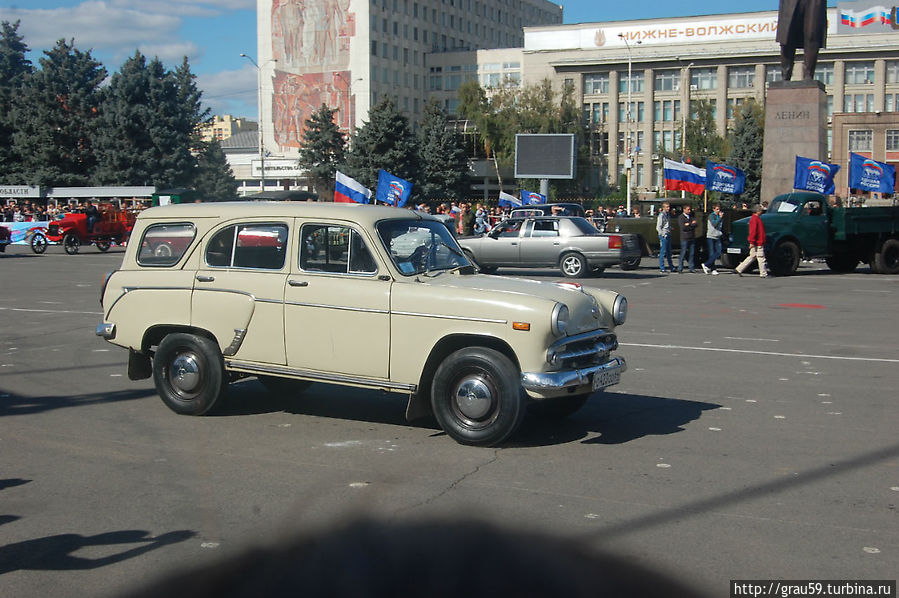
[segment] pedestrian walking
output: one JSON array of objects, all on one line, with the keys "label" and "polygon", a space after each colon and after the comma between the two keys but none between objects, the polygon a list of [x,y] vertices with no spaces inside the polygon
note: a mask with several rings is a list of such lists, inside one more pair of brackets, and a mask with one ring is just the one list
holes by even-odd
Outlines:
[{"label": "pedestrian walking", "polygon": [[[657,220],[656,226],[660,241],[659,260],[659,266],[660,272],[665,273],[669,271],[674,271],[674,266],[671,255],[670,228],[671,230],[670,213],[670,203],[664,202],[661,207]],[[667,257],[668,271],[665,267],[665,260]]]},{"label": "pedestrian walking", "polygon": [[760,204],[755,204],[752,209],[752,214],[750,218],[748,240],[750,248],[748,257],[739,264],[736,269],[736,273],[740,276],[749,268],[754,260],[758,261],[759,272],[760,278],[766,278],[768,274],[766,266],[765,251],[764,247],[766,240],[764,225],[759,215],[763,208]]},{"label": "pedestrian walking", "polygon": [[686,263],[690,273],[695,272],[694,265],[695,233],[697,222],[695,217],[692,212],[692,207],[687,203],[678,219],[680,230],[681,250],[679,266],[679,272],[682,273]]},{"label": "pedestrian walking", "polygon": [[723,219],[723,212],[719,204],[715,204],[712,211],[707,220],[706,234],[708,253],[708,260],[702,264],[702,268],[705,274],[719,275],[714,263],[722,253]]}]

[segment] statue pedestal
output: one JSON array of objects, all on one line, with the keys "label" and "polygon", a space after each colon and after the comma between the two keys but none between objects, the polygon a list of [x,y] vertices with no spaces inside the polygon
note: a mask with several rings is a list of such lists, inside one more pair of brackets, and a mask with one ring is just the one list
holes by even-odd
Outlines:
[{"label": "statue pedestal", "polygon": [[771,201],[776,195],[793,191],[796,155],[827,162],[827,118],[826,97],[823,84],[814,80],[775,82],[769,84],[766,95],[761,197],[762,201]]}]

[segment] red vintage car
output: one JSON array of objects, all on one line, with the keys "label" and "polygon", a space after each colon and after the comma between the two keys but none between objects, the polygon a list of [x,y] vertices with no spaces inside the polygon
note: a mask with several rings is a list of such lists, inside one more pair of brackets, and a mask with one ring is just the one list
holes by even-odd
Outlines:
[{"label": "red vintage car", "polygon": [[111,204],[102,204],[99,208],[101,218],[95,224],[89,233],[87,215],[82,213],[70,213],[60,220],[51,222],[46,229],[41,228],[32,230],[30,244],[33,251],[38,254],[44,253],[49,243],[62,244],[67,254],[73,255],[79,251],[83,244],[94,244],[102,252],[107,251],[113,243],[122,244],[127,242],[135,221],[134,215]]}]

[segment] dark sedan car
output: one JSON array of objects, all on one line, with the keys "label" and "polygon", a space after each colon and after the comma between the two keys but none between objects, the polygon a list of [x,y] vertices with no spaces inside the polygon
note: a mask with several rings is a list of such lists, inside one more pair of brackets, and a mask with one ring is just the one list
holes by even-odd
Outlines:
[{"label": "dark sedan car", "polygon": [[483,271],[489,272],[501,267],[558,267],[566,277],[580,277],[588,275],[592,271],[600,272],[607,267],[640,258],[641,248],[635,235],[601,233],[583,217],[543,217],[511,218],[498,224],[492,231],[482,236],[461,238],[459,242],[466,253]]}]

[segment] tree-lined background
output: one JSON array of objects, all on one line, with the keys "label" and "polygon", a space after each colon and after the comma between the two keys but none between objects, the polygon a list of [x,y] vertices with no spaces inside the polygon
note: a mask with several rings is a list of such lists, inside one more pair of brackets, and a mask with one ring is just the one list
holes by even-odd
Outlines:
[{"label": "tree-lined background", "polygon": [[34,64],[27,58],[28,46],[18,31],[19,23],[0,22],[0,183],[50,186],[154,185],[157,189],[193,188],[204,198],[226,199],[236,195],[237,184],[217,140],[202,142],[197,128],[211,116],[201,103],[201,94],[186,57],[176,69],[168,69],[156,58],[149,60],[138,51],[111,76],[104,66],[70,40],[61,39]]}]

